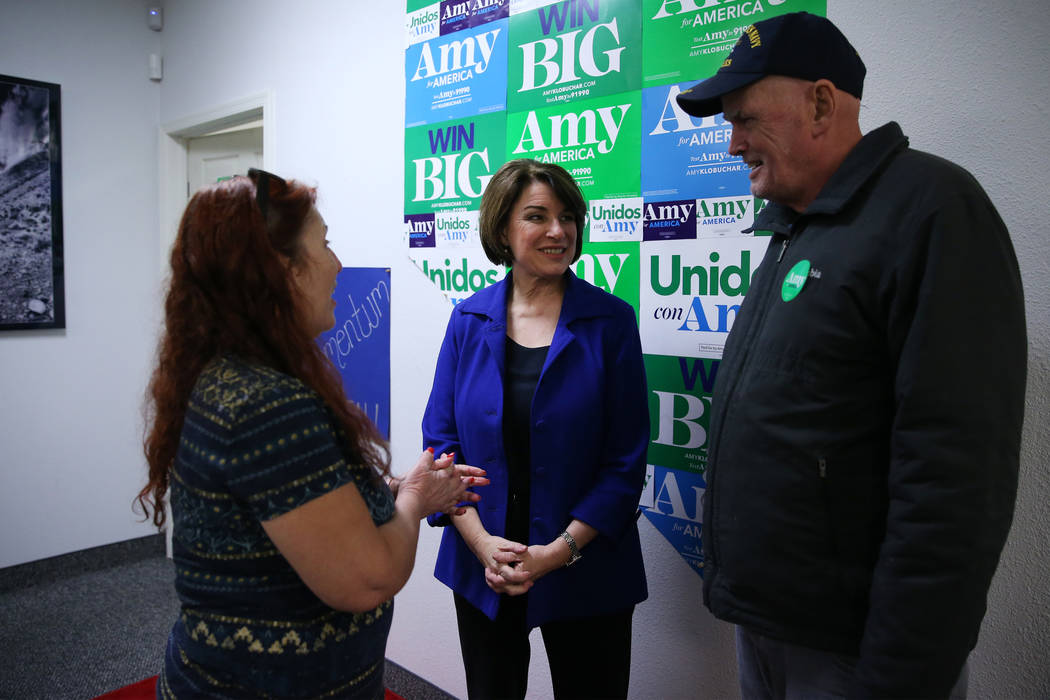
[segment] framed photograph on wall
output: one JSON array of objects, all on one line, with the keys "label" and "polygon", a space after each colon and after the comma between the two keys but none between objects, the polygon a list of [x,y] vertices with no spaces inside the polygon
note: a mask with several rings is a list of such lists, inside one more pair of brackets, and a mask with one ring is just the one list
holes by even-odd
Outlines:
[{"label": "framed photograph on wall", "polygon": [[61,178],[60,85],[0,74],[0,330],[65,328]]}]

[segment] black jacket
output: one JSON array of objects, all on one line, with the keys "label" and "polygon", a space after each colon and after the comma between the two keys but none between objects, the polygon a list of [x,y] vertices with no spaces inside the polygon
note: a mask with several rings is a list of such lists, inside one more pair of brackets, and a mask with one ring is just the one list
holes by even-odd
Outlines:
[{"label": "black jacket", "polygon": [[865,136],[803,214],[772,203],[759,214],[754,227],[774,234],[728,339],[715,388],[704,514],[705,602],[715,615],[772,638],[819,649],[859,655],[856,694],[885,697],[946,695],[977,637],[990,581],[1011,523],[1016,486],[1026,371],[1026,338],[1021,280],[1009,235],[991,202],[971,174],[945,160],[910,149],[898,125],[892,122]]}]

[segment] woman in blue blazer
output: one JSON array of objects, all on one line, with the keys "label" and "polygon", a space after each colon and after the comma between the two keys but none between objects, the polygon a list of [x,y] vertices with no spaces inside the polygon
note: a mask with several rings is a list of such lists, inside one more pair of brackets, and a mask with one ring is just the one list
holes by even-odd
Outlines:
[{"label": "woman in blue blazer", "polygon": [[647,591],[636,522],[650,429],[645,378],[636,317],[630,305],[576,277],[568,268],[581,254],[586,205],[577,184],[561,166],[522,159],[502,165],[487,186],[480,207],[480,237],[489,260],[512,268],[504,280],[480,291],[454,307],[438,359],[434,383],[422,425],[425,444],[439,452],[456,453],[458,462],[485,467],[491,480],[482,503],[457,516],[433,518],[431,523],[447,525],[434,575],[453,590],[470,698],[524,698],[528,674],[530,629],[541,627],[557,698],[588,697],[626,698],[629,678],[632,613]]}]

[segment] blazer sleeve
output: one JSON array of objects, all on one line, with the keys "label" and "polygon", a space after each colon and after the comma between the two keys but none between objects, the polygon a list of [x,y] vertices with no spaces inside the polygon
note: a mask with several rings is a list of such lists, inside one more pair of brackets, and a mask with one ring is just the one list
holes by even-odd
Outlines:
[{"label": "blazer sleeve", "polygon": [[639,501],[646,473],[646,458],[650,428],[646,380],[639,333],[633,310],[624,305],[613,318],[615,332],[606,335],[604,352],[606,359],[604,380],[607,388],[603,409],[604,419],[597,476],[592,485],[571,510],[571,516],[585,522],[612,539],[619,539],[636,520]]},{"label": "blazer sleeve", "polygon": [[[422,422],[423,449],[431,447],[436,455],[444,453],[462,453],[456,422],[455,391],[459,361],[459,350],[456,334],[456,323],[458,315],[453,309],[439,353],[432,388]],[[437,512],[426,519],[431,526],[446,526],[452,523],[448,515]]]}]

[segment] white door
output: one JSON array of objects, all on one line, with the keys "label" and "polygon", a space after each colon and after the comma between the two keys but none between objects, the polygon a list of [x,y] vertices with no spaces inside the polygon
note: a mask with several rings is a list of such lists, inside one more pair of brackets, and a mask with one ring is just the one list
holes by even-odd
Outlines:
[{"label": "white door", "polygon": [[188,182],[187,197],[202,187],[238,175],[245,175],[250,167],[262,168],[263,159],[263,127],[243,128],[189,139],[187,143],[187,176]]}]

